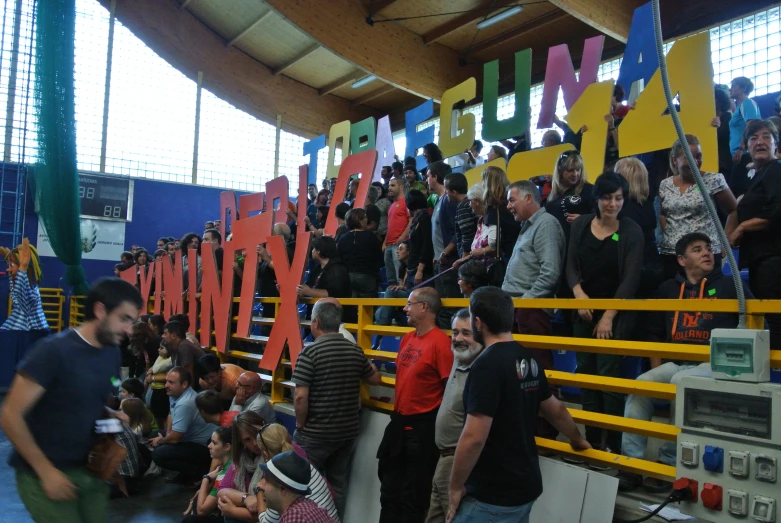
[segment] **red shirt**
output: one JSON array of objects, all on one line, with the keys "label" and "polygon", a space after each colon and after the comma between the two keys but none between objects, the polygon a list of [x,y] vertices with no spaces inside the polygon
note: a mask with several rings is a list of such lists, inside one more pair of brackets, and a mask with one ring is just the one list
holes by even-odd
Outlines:
[{"label": "red shirt", "polygon": [[233,418],[235,418],[241,412],[237,411],[223,411],[220,417],[220,426],[226,427],[232,425]]},{"label": "red shirt", "polygon": [[404,198],[393,202],[392,202],[388,209],[388,227],[386,237],[386,245],[395,245],[406,228],[409,222],[409,213]]},{"label": "red shirt", "polygon": [[395,411],[403,415],[411,415],[429,412],[440,406],[444,391],[443,380],[448,378],[453,366],[454,359],[451,347],[451,340],[440,328],[435,328],[422,336],[417,336],[415,331],[406,334],[401,341],[396,363],[397,368],[394,407]]}]

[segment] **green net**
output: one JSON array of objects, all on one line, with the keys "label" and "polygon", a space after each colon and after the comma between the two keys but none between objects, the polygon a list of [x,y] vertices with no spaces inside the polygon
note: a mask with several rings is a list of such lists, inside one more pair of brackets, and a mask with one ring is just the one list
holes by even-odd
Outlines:
[{"label": "green net", "polygon": [[74,286],[74,293],[83,294],[86,290],[86,283],[81,261],[80,202],[78,196],[79,181],[76,158],[75,98],[74,77],[75,0],[39,0],[36,7],[36,32],[35,107],[38,118],[38,139],[39,155],[34,171],[33,191],[36,211],[47,232],[52,249],[56,255],[67,266],[65,283]]}]

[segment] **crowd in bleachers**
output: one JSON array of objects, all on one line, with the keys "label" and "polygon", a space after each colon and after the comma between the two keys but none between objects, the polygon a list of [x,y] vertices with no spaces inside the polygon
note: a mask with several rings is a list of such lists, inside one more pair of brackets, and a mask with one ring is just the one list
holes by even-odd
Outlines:
[{"label": "crowd in bleachers", "polygon": [[[618,87],[609,114],[605,172],[588,174],[577,148],[559,155],[548,176],[510,183],[505,170],[492,165],[483,170],[480,182],[469,187],[461,166],[480,166],[483,143],[477,142],[453,163],[432,143],[422,148],[428,166],[420,172],[412,156],[382,168],[382,180],[373,182],[364,202],[356,201],[358,179],[352,180],[334,212],[339,224],[334,236],[323,234],[336,180],[308,186],[306,226],[313,233],[308,269],[297,296],[319,300],[307,310],[313,342],[303,350],[293,372],[296,429],[293,435],[277,422],[260,376],[206,353],[191,335],[188,316],[143,316],[129,328],[125,364],[131,370],[113,407],[126,424],[116,440],[127,449],[114,495],[131,495],[146,476],[176,470],[175,481],[197,485],[184,521],[333,521],[344,516],[348,473],[359,429],[358,404],[360,381],[378,386],[381,374],[343,330],[343,323],[356,321],[355,307],[341,307],[335,298],[407,298],[406,307],[377,307],[375,324],[411,326],[397,347],[394,410],[377,453],[382,521],[478,521],[495,507],[511,508],[522,522],[542,488],[533,436],[566,436],[576,450],[591,448],[644,459],[647,437],[587,425],[584,438],[556,398],[562,393],[547,384],[543,370],[555,368],[551,351],[525,349],[512,341],[512,334],[559,335],[598,339],[707,344],[713,327],[737,327],[737,314],[647,313],[585,308],[573,311],[511,307],[510,298],[576,298],[582,300],[649,298],[684,299],[735,299],[737,290],[722,270],[727,248],[732,248],[746,277],[745,296],[781,300],[781,168],[777,117],[762,120],[749,95],[753,84],[746,78],[735,78],[728,93],[716,86],[719,172],[702,172],[706,190],[701,192],[685,156],[687,148],[700,168],[703,150],[696,135],[674,143],[668,152],[618,160],[618,127],[629,110]],[[675,384],[684,375],[710,375],[710,365],[684,361],[641,360],[629,374],[622,356],[577,352],[576,363],[579,373]],[[189,249],[199,252],[202,241],[214,244],[219,268],[223,264],[219,221],[206,223],[204,233],[159,239],[153,257],[142,246],[124,254],[116,272]],[[650,398],[584,388],[580,399],[584,410],[650,421],[655,406]],[[279,296],[272,257],[259,245],[258,295]],[[543,148],[568,142],[578,146],[586,127],[574,131],[556,117],[564,136],[550,130],[543,139]],[[670,483],[621,472],[621,489],[669,490]],[[487,159],[507,158],[528,149],[528,135],[488,148]],[[272,230],[284,238],[292,258],[298,217],[291,211]],[[772,349],[781,349],[781,318],[767,316]],[[199,253],[195,261],[184,256],[186,290],[191,269],[200,288],[202,267]],[[470,298],[469,310],[443,308],[441,298]],[[245,253],[236,252],[234,292],[241,288]],[[721,213],[721,222],[710,220],[703,198],[711,198]],[[658,460],[674,464],[675,447],[664,445]],[[725,230],[730,247],[719,242],[719,227]],[[502,387],[516,376],[523,386]],[[506,409],[507,400],[523,408]]]}]

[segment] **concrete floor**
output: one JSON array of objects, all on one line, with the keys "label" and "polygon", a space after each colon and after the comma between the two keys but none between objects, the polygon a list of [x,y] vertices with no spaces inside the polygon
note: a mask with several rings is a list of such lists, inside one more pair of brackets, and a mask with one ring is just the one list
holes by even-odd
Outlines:
[{"label": "concrete floor", "polygon": [[[110,500],[107,523],[167,523],[180,522],[184,511],[195,489],[166,483],[161,476],[147,480],[139,494],[132,498]],[[33,523],[16,491],[14,470],[6,464],[13,447],[0,429],[0,484],[4,485],[0,490],[0,523]]]}]

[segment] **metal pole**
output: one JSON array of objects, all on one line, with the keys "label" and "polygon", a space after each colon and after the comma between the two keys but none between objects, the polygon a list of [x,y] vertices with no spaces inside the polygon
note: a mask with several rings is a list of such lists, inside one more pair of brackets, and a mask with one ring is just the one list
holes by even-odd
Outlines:
[{"label": "metal pole", "polygon": [[103,114],[102,127],[101,151],[100,156],[100,172],[105,172],[106,162],[107,140],[107,133],[109,112],[110,92],[111,77],[113,60],[113,49],[115,20],[116,0],[112,0],[110,6],[110,16],[108,42],[106,70],[104,92]]},{"label": "metal pole", "polygon": [[280,142],[281,134],[281,130],[282,116],[279,114],[277,114],[276,121],[275,149],[274,172],[274,178],[277,178],[279,174]]},{"label": "metal pole", "polygon": [[197,184],[198,153],[199,145],[200,112],[201,108],[201,99],[203,79],[203,72],[199,70],[197,80],[197,89],[196,108],[195,119],[194,138],[193,155],[192,178],[192,183]]},{"label": "metal pole", "polygon": [[21,25],[22,10],[23,0],[16,0],[14,16],[14,27],[9,76],[8,95],[6,109],[6,122],[4,148],[4,162],[11,162],[11,148],[13,131],[16,88]]}]

